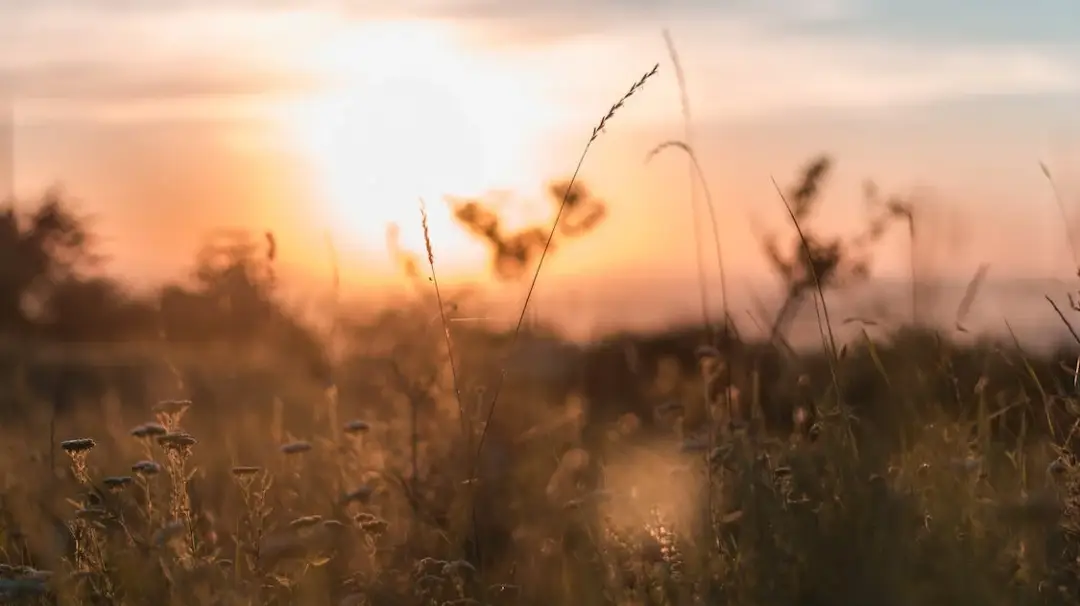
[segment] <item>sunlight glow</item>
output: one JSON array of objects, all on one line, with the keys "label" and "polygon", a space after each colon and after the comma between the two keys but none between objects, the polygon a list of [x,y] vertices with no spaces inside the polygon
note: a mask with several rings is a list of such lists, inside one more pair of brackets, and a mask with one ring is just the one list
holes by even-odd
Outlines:
[{"label": "sunlight glow", "polygon": [[388,222],[400,225],[403,245],[414,251],[423,251],[418,208],[421,197],[427,202],[430,227],[438,249],[449,254],[449,263],[482,260],[484,250],[455,225],[443,200],[445,195],[468,196],[494,189],[538,189],[545,175],[536,174],[531,155],[545,126],[543,101],[529,96],[509,70],[490,59],[463,51],[448,28],[427,22],[381,22],[343,28],[307,56],[308,70],[329,83],[325,90],[289,106],[284,118],[286,129],[309,166],[317,198],[325,203],[315,214],[346,247],[374,250],[381,247]]}]

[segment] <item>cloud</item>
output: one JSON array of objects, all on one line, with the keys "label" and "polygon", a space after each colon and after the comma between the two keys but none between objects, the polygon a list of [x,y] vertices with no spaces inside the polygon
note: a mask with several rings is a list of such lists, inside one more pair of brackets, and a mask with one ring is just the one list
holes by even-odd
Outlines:
[{"label": "cloud", "polygon": [[251,96],[301,92],[312,89],[318,84],[314,79],[300,74],[254,66],[247,67],[185,62],[133,65],[73,60],[32,67],[0,69],[0,81],[4,81],[16,99],[106,103],[116,103],[208,97]]},{"label": "cloud", "polygon": [[954,98],[993,95],[1021,95],[1074,92],[1080,84],[1079,65],[1055,54],[1019,46],[938,45],[926,46],[852,38],[831,38],[807,36],[777,37],[746,30],[692,46],[698,53],[690,77],[708,100],[711,111],[718,115],[753,117],[789,111],[831,109],[877,109],[926,104]]},{"label": "cloud", "polygon": [[[917,105],[970,96],[1071,93],[1077,90],[1080,67],[1075,49],[1027,41],[1042,22],[1018,14],[1015,42],[1001,34],[987,42],[980,33],[1003,32],[1006,9],[1001,0],[988,0],[991,8],[958,26],[954,38],[919,37],[919,23],[960,23],[965,13],[916,0],[903,12],[883,0],[737,0],[721,3],[699,0],[593,0],[405,0],[396,4],[369,0],[182,0],[151,2],[57,0],[46,5],[18,0],[0,6],[0,82],[23,96],[98,103],[129,103],[202,97],[240,97],[300,92],[317,84],[288,65],[288,56],[339,24],[342,14],[357,19],[422,17],[452,21],[475,47],[511,62],[538,82],[559,81],[568,106],[592,108],[591,99],[608,98],[623,88],[627,71],[667,61],[658,30],[667,25],[674,31],[690,84],[695,114],[703,120],[751,119],[809,111],[858,111]],[[529,54],[519,64],[515,50]],[[1041,0],[1057,6],[1061,0]]]}]

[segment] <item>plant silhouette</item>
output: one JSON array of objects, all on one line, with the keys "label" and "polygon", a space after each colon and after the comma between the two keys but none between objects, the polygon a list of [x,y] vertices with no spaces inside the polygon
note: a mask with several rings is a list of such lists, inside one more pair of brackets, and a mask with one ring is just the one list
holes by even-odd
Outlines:
[{"label": "plant silhouette", "polygon": [[[485,243],[490,248],[492,268],[497,279],[510,281],[520,279],[538,259],[544,248],[549,223],[528,226],[514,231],[508,231],[504,221],[492,207],[491,200],[480,198],[449,198],[456,219],[471,234]],[[581,181],[571,185],[567,178],[550,182],[546,187],[546,194],[555,212],[565,196],[566,203],[556,236],[552,243],[550,253],[555,250],[557,244],[567,238],[578,238],[590,233],[603,221],[607,213],[607,204],[593,194]]]}]

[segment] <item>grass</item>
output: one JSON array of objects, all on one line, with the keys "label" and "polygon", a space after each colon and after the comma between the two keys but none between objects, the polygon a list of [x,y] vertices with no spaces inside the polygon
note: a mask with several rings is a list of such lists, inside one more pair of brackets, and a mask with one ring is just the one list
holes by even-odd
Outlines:
[{"label": "grass", "polygon": [[[580,375],[534,377],[504,365],[505,354],[536,336],[523,325],[529,297],[509,335],[449,322],[449,296],[437,285],[435,249],[422,214],[434,295],[361,324],[334,323],[334,338],[345,343],[331,388],[265,352],[156,350],[77,356],[54,346],[46,360],[4,351],[0,395],[8,403],[0,445],[0,596],[5,604],[439,605],[496,604],[552,605],[1019,605],[1080,603],[1080,473],[1075,458],[1080,405],[1069,351],[1038,359],[1011,342],[957,345],[938,330],[909,328],[839,344],[824,310],[825,288],[815,274],[824,352],[793,355],[774,341],[699,348],[702,334],[634,336],[574,352]],[[105,387],[63,411],[26,377],[55,366],[76,367]],[[615,112],[657,71],[643,76],[595,127],[577,167]],[[790,205],[783,199],[808,258],[811,247]],[[682,149],[697,163],[689,142],[663,144]],[[1052,307],[1070,332],[1067,311]],[[435,327],[430,304],[440,306]]]},{"label": "grass", "polygon": [[[651,430],[627,417],[607,426],[601,482],[586,480],[593,453],[577,441],[582,421],[535,431],[567,404],[538,401],[535,389],[518,382],[505,393],[514,422],[495,427],[472,482],[462,483],[458,471],[473,452],[457,428],[456,393],[449,383],[432,390],[432,407],[423,405],[418,479],[411,477],[409,414],[398,395],[361,404],[356,390],[343,385],[345,415],[367,410],[369,418],[348,418],[333,432],[301,393],[273,415],[255,388],[263,375],[241,365],[215,376],[214,391],[232,393],[226,375],[238,373],[253,389],[219,409],[184,401],[164,401],[149,409],[92,402],[58,420],[59,450],[68,467],[50,476],[37,429],[5,432],[1,547],[5,603],[208,604],[690,604],[707,594],[720,604],[1076,604],[1077,476],[1070,449],[1078,400],[1043,383],[1044,400],[1032,382],[1053,374],[1051,362],[1030,361],[1031,375],[1017,351],[961,348],[935,352],[936,345],[899,336],[876,343],[877,370],[868,344],[853,346],[836,367],[849,397],[886,389],[856,410],[859,422],[826,411],[832,383],[822,357],[807,381],[786,369],[775,383],[794,382],[805,390],[781,399],[767,389],[748,403],[747,421],[725,418],[719,403],[686,398]],[[691,421],[702,403],[716,408],[716,445],[711,449]],[[688,374],[666,388],[669,393],[704,394],[702,379]],[[779,408],[799,417],[786,432],[769,426],[765,419]],[[752,379],[735,381],[735,399],[752,397]],[[272,390],[302,392],[282,378]],[[445,355],[431,355],[428,362],[446,369]],[[953,379],[962,401],[948,397]],[[706,517],[700,505],[707,494],[711,505]],[[951,361],[952,375],[934,357]],[[479,541],[481,560],[468,545]]]}]

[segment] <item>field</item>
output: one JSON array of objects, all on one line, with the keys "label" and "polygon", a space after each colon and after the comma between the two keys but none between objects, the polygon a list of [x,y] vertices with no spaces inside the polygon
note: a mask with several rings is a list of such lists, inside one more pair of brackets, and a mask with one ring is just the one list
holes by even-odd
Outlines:
[{"label": "field", "polygon": [[[807,226],[829,160],[817,158],[783,198],[793,223],[790,246],[772,240],[764,246],[789,294],[766,339],[741,338],[724,316],[660,335],[619,335],[585,346],[563,342],[550,330],[523,322],[508,331],[446,321],[455,295],[438,289],[436,254],[409,262],[422,293],[394,309],[361,316],[341,312],[329,330],[315,329],[278,301],[273,240],[233,235],[201,254],[192,283],[165,285],[150,295],[134,296],[88,264],[90,235],[57,199],[48,199],[29,217],[6,213],[0,237],[6,271],[0,273],[0,326],[9,337],[1,348],[0,591],[4,604],[235,604],[836,605],[1080,604],[1080,484],[1075,453],[1080,416],[1075,344],[1051,355],[1029,355],[1017,340],[956,343],[956,333],[919,324],[838,342],[826,299],[869,272],[864,252],[890,223],[911,221],[911,209],[888,200],[862,240],[832,242]],[[791,315],[805,302],[820,313],[821,348],[795,353],[782,338]],[[522,250],[494,241],[496,268],[543,265]],[[1064,341],[1073,335],[1069,308],[1059,310]],[[563,189],[562,205],[575,198],[572,182]],[[597,138],[624,99],[595,128]],[[671,141],[663,149],[693,149]]]}]

